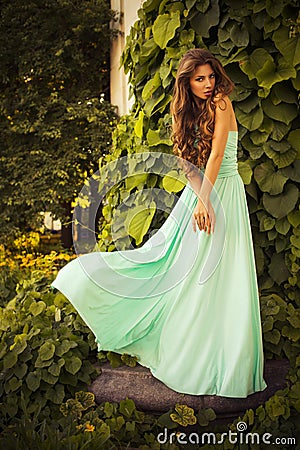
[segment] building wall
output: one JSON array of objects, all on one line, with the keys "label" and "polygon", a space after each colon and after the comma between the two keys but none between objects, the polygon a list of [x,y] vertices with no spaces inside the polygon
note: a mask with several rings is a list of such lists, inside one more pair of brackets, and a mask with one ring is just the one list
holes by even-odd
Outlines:
[{"label": "building wall", "polygon": [[119,115],[128,114],[133,103],[133,99],[129,99],[129,89],[128,78],[125,74],[123,68],[120,68],[120,58],[126,42],[126,37],[129,33],[131,27],[138,18],[137,13],[138,10],[141,6],[144,0],[111,0],[111,9],[119,12],[118,21],[112,25],[114,27],[121,31],[122,34],[118,36],[118,38],[113,41],[111,48],[111,69],[110,78],[111,98],[110,100],[112,104],[117,106]]}]

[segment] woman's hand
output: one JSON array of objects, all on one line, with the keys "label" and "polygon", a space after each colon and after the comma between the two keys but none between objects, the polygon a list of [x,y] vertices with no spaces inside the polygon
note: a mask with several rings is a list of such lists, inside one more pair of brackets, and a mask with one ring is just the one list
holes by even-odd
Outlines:
[{"label": "woman's hand", "polygon": [[194,232],[196,232],[196,228],[198,225],[199,230],[203,230],[209,234],[214,231],[215,223],[215,214],[212,206],[210,201],[208,201],[207,205],[207,209],[203,202],[199,199],[196,207],[194,210],[192,218],[192,224]]}]

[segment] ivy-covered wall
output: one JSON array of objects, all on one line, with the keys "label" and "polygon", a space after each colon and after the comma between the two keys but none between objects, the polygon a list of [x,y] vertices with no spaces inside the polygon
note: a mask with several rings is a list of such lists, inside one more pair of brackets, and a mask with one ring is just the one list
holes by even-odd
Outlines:
[{"label": "ivy-covered wall", "polygon": [[[236,86],[232,98],[239,126],[239,170],[245,184],[251,217],[260,292],[270,301],[269,293],[276,293],[279,297],[299,302],[300,213],[298,200],[299,194],[298,183],[300,179],[300,123],[298,106],[300,82],[300,18],[296,0],[263,1],[231,0],[147,0],[139,11],[139,19],[134,25],[127,39],[122,62],[130,78],[136,100],[131,114],[122,119],[115,133],[112,153],[105,159],[104,163],[127,154],[147,151],[172,152],[169,106],[176,71],[180,59],[187,50],[194,47],[205,47],[215,54],[222,62]],[[142,187],[164,187],[163,180],[149,175],[113,189],[104,212],[103,232],[100,238],[101,248],[114,249],[110,232],[110,224],[114,207],[127,195]],[[274,332],[270,322],[268,340],[272,353],[280,341],[280,336]],[[143,227],[143,236],[133,230],[128,230],[137,243],[147,238],[147,229]],[[156,227],[166,218],[162,214],[154,216],[152,226]],[[272,302],[278,306],[279,298],[273,295]]]},{"label": "ivy-covered wall", "polygon": [[[188,49],[196,47],[207,48],[221,60],[236,86],[232,99],[239,127],[239,140],[238,153],[239,171],[245,185],[251,220],[259,286],[265,358],[288,358],[291,366],[287,379],[287,388],[278,392],[255,410],[248,410],[243,418],[256,432],[271,429],[286,433],[299,423],[300,403],[300,273],[299,269],[300,241],[299,183],[300,179],[300,133],[299,102],[300,76],[300,16],[297,0],[183,0],[147,0],[139,11],[139,19],[131,29],[122,58],[122,62],[132,84],[132,89],[136,100],[131,114],[122,118],[114,134],[112,151],[100,163],[100,167],[121,157],[144,153],[149,173],[133,177],[115,184],[107,197],[103,212],[99,242],[101,250],[113,250],[127,247],[129,233],[135,246],[145,242],[152,230],[160,227],[167,215],[151,204],[151,211],[139,212],[139,199],[146,188],[157,188],[166,193],[166,202],[171,202],[169,193],[180,192],[182,188],[165,166],[162,170],[164,178],[150,172],[155,168],[155,158],[146,156],[146,152],[172,153],[170,104],[174,80],[180,58]],[[117,242],[112,236],[112,225],[120,231]],[[140,218],[126,227],[131,218],[137,214]],[[117,205],[126,202],[125,212]]]}]

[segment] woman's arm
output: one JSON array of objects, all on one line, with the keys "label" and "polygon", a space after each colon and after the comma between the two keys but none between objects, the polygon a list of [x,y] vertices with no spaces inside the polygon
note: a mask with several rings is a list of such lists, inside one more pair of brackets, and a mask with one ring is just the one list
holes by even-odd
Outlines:
[{"label": "woman's arm", "polygon": [[234,127],[236,127],[236,123],[232,106],[228,96],[223,99],[218,101],[216,105],[215,118],[215,127],[212,142],[211,152],[206,165],[203,181],[200,192],[200,197],[204,204],[207,204],[212,189],[217,177],[223,158],[228,136],[228,132]]},{"label": "woman's arm", "polygon": [[194,212],[194,218],[193,227],[195,232],[196,226],[196,223],[200,230],[204,230],[209,234],[214,231],[215,219],[214,212],[210,200],[210,194],[217,177],[223,158],[229,131],[236,127],[236,121],[231,103],[228,97],[225,98],[217,101],[215,115],[215,127],[212,142],[212,147],[210,155],[207,162],[204,176],[201,185],[198,202]]}]

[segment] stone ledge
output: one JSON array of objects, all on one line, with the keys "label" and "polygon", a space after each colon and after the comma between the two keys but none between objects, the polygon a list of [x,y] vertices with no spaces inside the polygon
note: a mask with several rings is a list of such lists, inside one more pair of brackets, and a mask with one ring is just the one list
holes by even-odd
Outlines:
[{"label": "stone ledge", "polygon": [[88,389],[94,393],[97,404],[105,401],[112,402],[119,402],[127,397],[133,399],[138,409],[149,412],[153,412],[162,413],[167,411],[177,403],[184,403],[198,411],[201,408],[213,408],[219,417],[233,417],[242,414],[245,410],[250,408],[254,409],[271,397],[278,390],[287,387],[286,375],[290,366],[288,360],[268,360],[265,364],[264,378],[268,386],[264,391],[258,392],[250,395],[246,398],[232,398],[213,395],[201,395],[197,396],[178,393],[167,387],[160,381],[153,377],[149,369],[138,365],[132,368],[127,366],[122,366],[118,368],[112,368],[109,363],[102,364],[101,369],[102,373],[92,384]]}]

